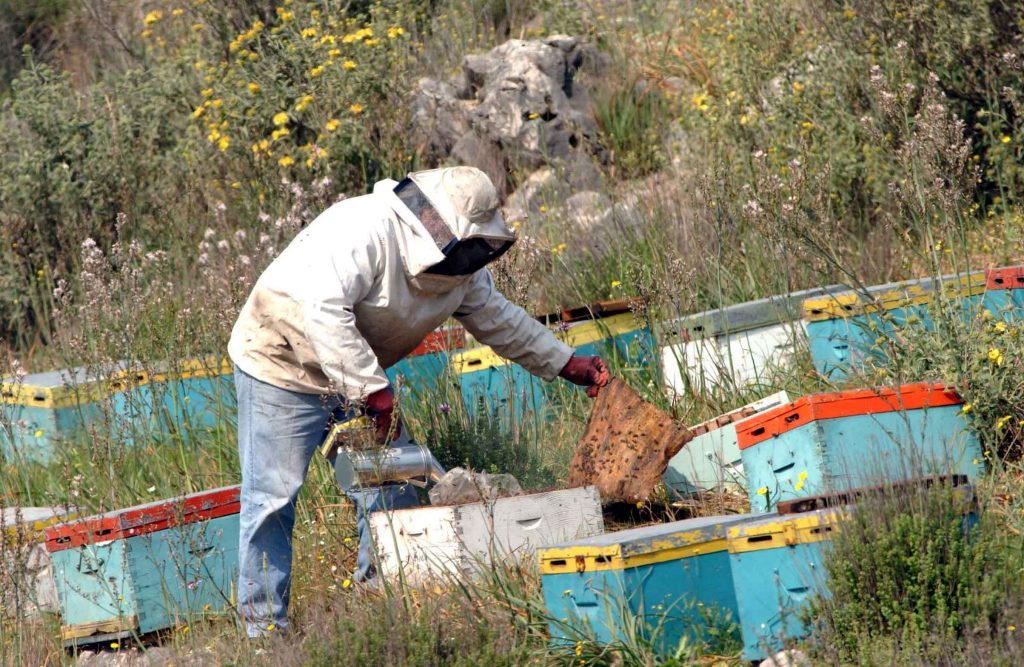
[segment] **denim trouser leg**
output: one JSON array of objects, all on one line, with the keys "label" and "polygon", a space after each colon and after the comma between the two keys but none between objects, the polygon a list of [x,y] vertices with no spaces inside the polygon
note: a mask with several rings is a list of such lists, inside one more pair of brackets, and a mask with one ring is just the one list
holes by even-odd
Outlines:
[{"label": "denim trouser leg", "polygon": [[[235,378],[238,401],[238,438],[242,479],[241,494],[238,604],[250,636],[262,635],[271,623],[278,628],[286,628],[292,557],[291,539],[294,522],[294,503],[305,478],[311,458],[324,439],[330,420],[345,419],[346,413],[338,401],[281,389],[260,381],[236,369]],[[348,496],[355,504],[360,543],[355,581],[373,577],[373,546],[367,515],[380,509],[408,507],[418,504],[415,491],[410,485],[382,487],[353,491]]]}]

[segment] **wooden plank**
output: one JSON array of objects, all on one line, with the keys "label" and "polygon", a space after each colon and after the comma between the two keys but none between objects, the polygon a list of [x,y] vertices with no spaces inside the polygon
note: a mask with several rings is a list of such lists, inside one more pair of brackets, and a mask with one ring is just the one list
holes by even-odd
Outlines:
[{"label": "wooden plank", "polygon": [[670,416],[645,401],[620,379],[614,379],[599,394],[585,432],[578,445],[570,469],[570,486],[596,485],[604,501],[639,502],[645,500],[660,481],[669,461],[692,437],[690,430],[673,420]]}]

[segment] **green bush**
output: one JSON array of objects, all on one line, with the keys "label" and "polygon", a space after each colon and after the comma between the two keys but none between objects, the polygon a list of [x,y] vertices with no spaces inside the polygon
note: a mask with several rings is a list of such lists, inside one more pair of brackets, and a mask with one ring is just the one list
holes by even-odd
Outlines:
[{"label": "green bush", "polygon": [[1016,573],[1021,564],[1020,540],[1007,530],[1007,524],[999,516],[977,509],[979,522],[970,526],[963,497],[946,486],[925,490],[904,490],[862,502],[842,524],[826,560],[830,596],[816,599],[805,618],[816,629],[814,648],[824,657],[841,664],[858,664],[874,645],[896,647],[905,658],[936,659],[930,650],[964,641],[968,635],[996,636],[1005,632],[1004,607],[1018,603],[1024,590]]}]

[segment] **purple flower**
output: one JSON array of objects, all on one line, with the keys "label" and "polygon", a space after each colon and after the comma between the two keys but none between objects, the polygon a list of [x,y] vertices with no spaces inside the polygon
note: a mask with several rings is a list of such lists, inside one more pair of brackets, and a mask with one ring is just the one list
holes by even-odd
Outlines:
[{"label": "purple flower", "polygon": [[442,414],[447,414],[451,411],[451,407],[449,404],[445,403],[441,403],[439,407]]}]

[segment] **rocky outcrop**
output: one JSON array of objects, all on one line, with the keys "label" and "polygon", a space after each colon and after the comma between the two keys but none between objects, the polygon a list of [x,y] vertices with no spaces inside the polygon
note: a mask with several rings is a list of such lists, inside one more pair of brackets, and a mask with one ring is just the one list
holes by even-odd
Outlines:
[{"label": "rocky outcrop", "polygon": [[531,171],[548,165],[571,177],[582,167],[583,178],[590,178],[595,171],[589,157],[598,153],[597,130],[586,89],[577,83],[577,73],[588,69],[596,75],[606,66],[606,58],[593,47],[568,36],[553,36],[540,41],[510,40],[486,53],[465,56],[460,75],[447,82],[430,79],[421,79],[414,110],[415,138],[429,160],[441,161],[450,158],[460,163],[475,166],[487,172],[501,192],[508,193],[512,187],[507,175],[517,171]]}]

